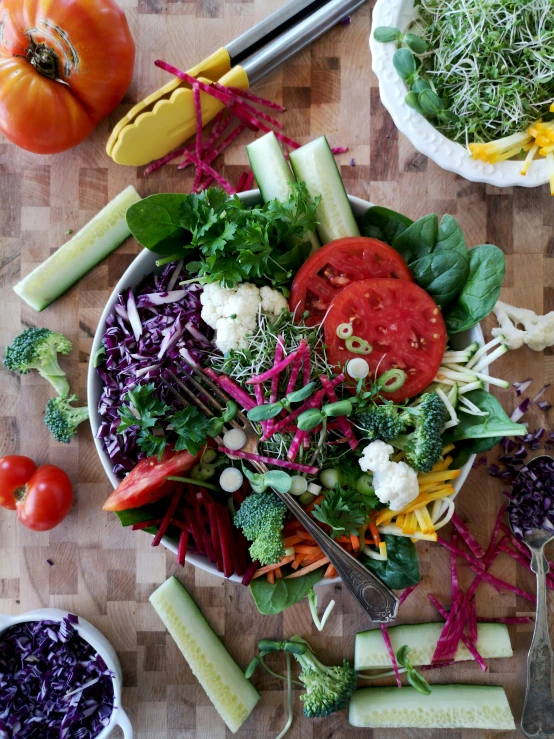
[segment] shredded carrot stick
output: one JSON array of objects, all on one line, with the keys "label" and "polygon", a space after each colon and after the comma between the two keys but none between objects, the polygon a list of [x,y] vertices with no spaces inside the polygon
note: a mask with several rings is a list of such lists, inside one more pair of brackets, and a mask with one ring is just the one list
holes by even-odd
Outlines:
[{"label": "shredded carrot stick", "polygon": [[300,531],[299,530],[298,535],[302,540],[315,542],[315,539],[308,533],[304,531]]},{"label": "shredded carrot stick", "polygon": [[377,527],[374,520],[372,519],[369,523],[369,529],[374,543],[376,547],[379,547],[379,545],[381,541]]},{"label": "shredded carrot stick", "polygon": [[351,543],[351,541],[349,537],[343,535],[339,537],[335,540],[339,543]]},{"label": "shredded carrot stick", "polygon": [[301,554],[297,554],[292,564],[292,568],[296,570],[300,565],[304,557],[305,556]]},{"label": "shredded carrot stick", "polygon": [[315,561],[323,556],[323,552],[319,549],[320,550],[312,554],[308,555],[303,559],[301,564],[304,566],[308,565]]},{"label": "shredded carrot stick", "polygon": [[324,574],[324,578],[329,578],[336,577],[337,573],[334,567],[330,562]]},{"label": "shredded carrot stick", "polygon": [[275,578],[279,579],[282,578],[282,572],[280,567],[274,571],[275,577]]},{"label": "shredded carrot stick", "polygon": [[283,544],[285,548],[287,548],[296,544],[302,541],[303,539],[304,538],[297,534],[295,534],[284,539]]},{"label": "shredded carrot stick", "polygon": [[324,497],[323,495],[319,495],[306,509],[307,512],[312,512],[314,509],[316,505],[318,505],[323,501]]},{"label": "shredded carrot stick", "polygon": [[282,566],[291,562],[295,559],[295,554],[286,556],[276,563],[262,567],[256,570],[254,574],[253,579],[254,579],[279,568]]},{"label": "shredded carrot stick", "polygon": [[301,553],[309,555],[315,553],[315,551],[320,550],[318,546],[314,546],[306,544],[301,545],[294,545],[294,549],[296,553]]},{"label": "shredded carrot stick", "polygon": [[275,579],[274,572],[273,570],[267,573],[267,579],[270,584],[274,584]]},{"label": "shredded carrot stick", "polygon": [[351,533],[350,537],[350,541],[352,545],[352,548],[356,551],[360,549],[360,542],[359,537]]},{"label": "shredded carrot stick", "polygon": [[285,579],[290,579],[300,577],[329,563],[329,559],[326,557],[317,560],[308,566],[301,569],[287,576]]}]

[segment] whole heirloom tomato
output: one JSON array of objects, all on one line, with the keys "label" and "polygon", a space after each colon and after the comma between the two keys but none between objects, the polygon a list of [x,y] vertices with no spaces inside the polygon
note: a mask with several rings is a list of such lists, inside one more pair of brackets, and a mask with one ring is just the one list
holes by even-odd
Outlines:
[{"label": "whole heirloom tomato", "polygon": [[17,513],[20,522],[30,529],[37,531],[49,531],[61,523],[69,513],[73,502],[73,491],[71,482],[67,474],[59,468],[53,465],[43,465],[36,469],[26,484],[16,490],[15,494]]},{"label": "whole heirloom tomato", "polygon": [[134,63],[135,47],[124,13],[113,0],[1,0],[0,5],[0,131],[15,144],[34,153],[51,154],[66,150],[82,142],[103,118],[113,111],[122,99],[131,82]]}]

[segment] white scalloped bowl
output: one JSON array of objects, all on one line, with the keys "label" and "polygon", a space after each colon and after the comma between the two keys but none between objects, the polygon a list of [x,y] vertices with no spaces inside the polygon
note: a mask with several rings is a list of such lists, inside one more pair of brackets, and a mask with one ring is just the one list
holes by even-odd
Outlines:
[{"label": "white scalloped bowl", "polygon": [[[147,275],[156,269],[156,254],[144,248],[132,262],[115,287],[106,305],[99,322],[92,345],[88,372],[87,393],[91,427],[97,452],[106,474],[115,489],[120,482],[113,473],[113,465],[103,447],[101,440],[95,437],[101,421],[98,411],[98,404],[102,391],[102,383],[93,365],[92,359],[100,348],[105,329],[106,320],[116,304],[119,294],[129,287],[134,287]],[[484,344],[483,334],[479,325],[472,329],[454,337],[452,343],[455,348],[462,348],[475,341],[480,345]],[[202,555],[187,553],[186,561],[214,575],[223,577],[222,573]],[[476,455],[472,455],[462,468],[460,476],[452,482],[457,495],[471,470]],[[350,195],[349,200],[356,218],[362,216],[372,203]],[[240,198],[250,205],[260,202],[260,195],[258,189],[239,194]],[[163,544],[177,555],[177,548],[171,540],[163,539]],[[327,584],[339,582],[339,578],[325,580]],[[242,579],[234,574],[230,579],[237,582]]]},{"label": "white scalloped bowl", "polygon": [[393,56],[397,48],[395,42],[383,43],[373,39],[373,30],[380,26],[393,26],[404,32],[417,15],[413,0],[377,0],[373,13],[369,45],[372,56],[372,68],[379,81],[380,100],[390,114],[398,130],[405,135],[416,149],[430,158],[443,169],[453,172],[470,181],[487,183],[499,187],[521,186],[526,187],[537,187],[549,182],[548,164],[544,158],[535,160],[526,176],[520,175],[521,161],[505,161],[494,165],[472,159],[465,147],[452,141],[436,130],[432,124],[405,103],[407,89],[393,65]]},{"label": "white scalloped bowl", "polygon": [[[107,667],[113,674],[114,700],[114,706],[109,723],[100,733],[96,735],[95,739],[105,739],[119,726],[123,734],[124,739],[133,739],[133,729],[130,721],[122,706],[122,697],[123,677],[121,665],[115,650],[106,637],[91,623],[79,616],[78,624],[73,625],[76,631],[103,659]],[[67,615],[67,611],[56,608],[43,608],[13,616],[9,616],[5,614],[0,614],[0,634],[12,626],[27,622],[47,620],[52,621],[62,621]]]}]

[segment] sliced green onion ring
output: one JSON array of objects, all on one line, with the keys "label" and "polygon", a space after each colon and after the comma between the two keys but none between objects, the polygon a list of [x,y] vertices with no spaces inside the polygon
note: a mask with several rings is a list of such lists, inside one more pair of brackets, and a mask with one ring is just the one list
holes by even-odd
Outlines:
[{"label": "sliced green onion ring", "polygon": [[356,354],[360,354],[367,355],[372,352],[372,346],[365,340],[359,337],[355,336],[350,336],[346,341],[346,346],[349,351]]},{"label": "sliced green onion ring", "polygon": [[405,382],[407,377],[405,372],[397,367],[384,373],[379,378],[377,383],[379,388],[387,392],[394,392],[402,388]]},{"label": "sliced green onion ring", "polygon": [[337,327],[336,332],[337,336],[340,338],[346,339],[352,336],[353,332],[353,328],[351,323],[342,323]]}]

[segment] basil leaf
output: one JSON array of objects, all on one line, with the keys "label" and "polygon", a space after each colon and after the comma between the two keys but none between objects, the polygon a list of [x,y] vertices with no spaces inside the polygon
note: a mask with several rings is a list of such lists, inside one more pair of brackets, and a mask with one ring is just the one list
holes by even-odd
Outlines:
[{"label": "basil leaf", "polygon": [[290,475],[283,471],[273,470],[263,474],[263,481],[265,485],[273,488],[281,493],[286,493],[290,491],[292,485],[292,481]]},{"label": "basil leaf", "polygon": [[398,41],[402,39],[402,32],[398,29],[394,27],[385,26],[381,26],[376,28],[373,35],[375,40],[384,43],[395,41]]},{"label": "basil leaf", "polygon": [[364,564],[370,569],[386,584],[392,589],[402,589],[418,583],[421,579],[418,558],[416,548],[409,538],[389,535],[385,535],[384,540],[387,546],[387,561],[380,561],[364,557]]},{"label": "basil leaf", "polygon": [[391,246],[396,238],[404,232],[408,226],[412,225],[413,221],[406,216],[389,209],[379,206],[371,206],[364,214],[360,220],[360,229],[363,235],[372,238],[376,238],[383,241]]},{"label": "basil leaf", "polygon": [[287,608],[301,601],[318,581],[322,579],[324,572],[322,567],[301,577],[290,580],[283,578],[278,579],[272,584],[268,582],[266,578],[256,578],[250,585],[250,589],[259,612],[265,615],[275,615],[282,612]]},{"label": "basil leaf", "polygon": [[395,240],[392,245],[395,250],[399,252],[408,265],[417,260],[429,254],[434,250],[438,237],[438,216],[435,214],[430,214],[423,217],[411,225],[400,235]]},{"label": "basil leaf", "polygon": [[449,334],[457,333],[467,330],[477,324],[491,312],[499,297],[505,274],[506,262],[503,252],[496,246],[489,244],[484,244],[471,249],[468,254],[469,258],[469,276],[459,296],[457,304],[444,316]]},{"label": "basil leaf", "polygon": [[416,62],[415,58],[410,50],[406,48],[401,48],[396,51],[393,57],[393,64],[396,70],[403,81],[408,81],[412,75],[416,74]]},{"label": "basil leaf", "polygon": [[300,402],[308,399],[313,393],[315,386],[315,382],[311,382],[302,388],[296,391],[289,393],[286,397],[287,401],[290,403]]},{"label": "basil leaf", "polygon": [[138,242],[145,247],[160,254],[172,255],[186,240],[188,233],[181,225],[180,210],[181,205],[188,196],[184,194],[156,194],[148,197],[130,207],[127,211],[126,218],[129,229]]},{"label": "basil leaf", "polygon": [[249,420],[258,422],[271,419],[277,416],[283,409],[282,403],[275,403],[273,404],[267,404],[256,406],[247,412],[247,416]]},{"label": "basil leaf", "polygon": [[480,439],[489,438],[494,439],[505,436],[519,436],[527,433],[527,427],[522,424],[517,424],[511,421],[497,399],[485,390],[475,390],[466,394],[467,399],[473,403],[481,410],[489,414],[485,416],[476,416],[465,413],[459,413],[460,424],[446,431],[442,438],[444,444],[466,439]]}]

